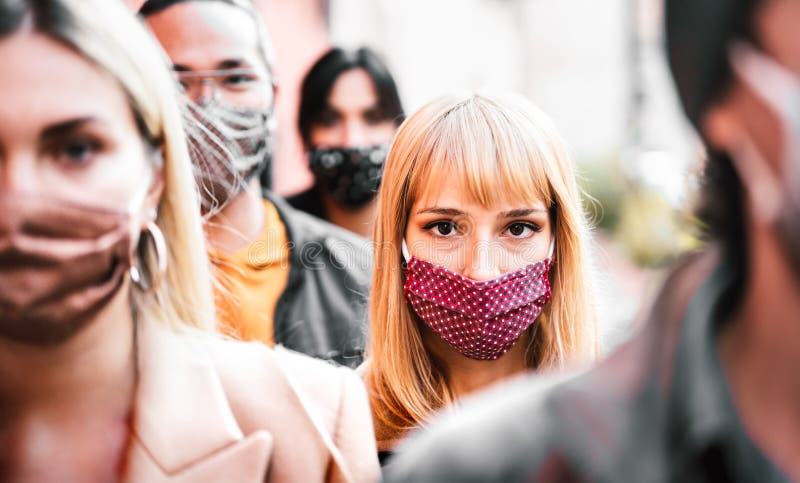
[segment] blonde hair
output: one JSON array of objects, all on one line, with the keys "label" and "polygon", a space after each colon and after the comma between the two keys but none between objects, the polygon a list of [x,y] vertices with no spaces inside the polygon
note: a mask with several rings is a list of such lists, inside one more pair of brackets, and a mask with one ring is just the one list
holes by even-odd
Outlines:
[{"label": "blonde hair", "polygon": [[423,425],[431,414],[454,400],[443,371],[431,358],[424,345],[416,317],[404,297],[401,245],[413,203],[429,190],[435,189],[443,171],[459,173],[452,183],[460,183],[475,201],[487,207],[509,200],[531,202],[541,199],[549,209],[555,239],[554,266],[551,272],[552,298],[531,329],[534,339],[528,353],[529,367],[557,367],[576,359],[594,359],[598,351],[596,320],[590,287],[590,264],[587,252],[589,228],[572,162],[559,135],[546,115],[522,97],[509,94],[462,94],[441,97],[425,105],[402,124],[390,150],[384,171],[374,235],[376,253],[369,306],[370,336],[364,373],[377,422],[397,431]]},{"label": "blonde hair", "polygon": [[[209,269],[199,211],[199,203],[177,103],[178,96],[174,80],[169,73],[165,57],[152,38],[130,11],[119,0],[44,0],[26,2],[28,15],[32,15],[34,29],[68,46],[114,77],[128,97],[130,106],[145,140],[161,150],[150,154],[155,169],[162,163],[165,185],[156,220],[167,242],[167,269],[163,281],[154,293],[145,294],[133,288],[134,305],[139,317],[167,324],[176,329],[189,326],[212,331],[215,323]],[[156,273],[153,251],[148,246],[142,255],[147,273]]]}]

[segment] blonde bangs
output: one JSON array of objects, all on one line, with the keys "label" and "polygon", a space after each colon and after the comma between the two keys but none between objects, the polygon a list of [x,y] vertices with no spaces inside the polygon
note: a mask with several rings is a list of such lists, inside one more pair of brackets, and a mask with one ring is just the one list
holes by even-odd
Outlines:
[{"label": "blonde bangs", "polygon": [[517,203],[531,204],[541,200],[549,210],[553,201],[553,191],[548,181],[552,176],[552,152],[548,140],[549,133],[544,133],[530,119],[516,115],[505,106],[499,105],[497,100],[478,96],[472,96],[458,103],[434,123],[422,141],[416,163],[416,172],[412,172],[409,181],[409,200],[413,203],[421,193],[435,192],[444,180],[458,183],[459,188],[474,201],[485,207]]}]

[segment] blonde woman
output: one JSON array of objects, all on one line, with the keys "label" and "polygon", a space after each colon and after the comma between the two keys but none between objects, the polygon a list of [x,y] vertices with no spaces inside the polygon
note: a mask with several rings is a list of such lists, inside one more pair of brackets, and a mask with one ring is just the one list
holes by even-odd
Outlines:
[{"label": "blonde woman", "polygon": [[207,333],[214,327],[212,299],[194,183],[171,78],[155,44],[121,2],[104,0],[0,0],[0,56],[5,64],[0,75],[0,456],[1,481],[359,481],[377,479],[378,469],[366,394],[355,373],[293,354],[275,352],[260,344],[226,341]]},{"label": "blonde woman", "polygon": [[375,270],[369,308],[371,333],[367,359],[361,370],[370,395],[378,447],[382,457],[388,456],[398,439],[413,429],[425,425],[432,413],[489,384],[529,369],[558,368],[570,362],[593,360],[597,352],[596,330],[588,272],[587,225],[572,162],[548,117],[523,98],[511,95],[483,95],[465,94],[439,98],[422,107],[401,126],[387,159],[379,201],[375,235]]}]

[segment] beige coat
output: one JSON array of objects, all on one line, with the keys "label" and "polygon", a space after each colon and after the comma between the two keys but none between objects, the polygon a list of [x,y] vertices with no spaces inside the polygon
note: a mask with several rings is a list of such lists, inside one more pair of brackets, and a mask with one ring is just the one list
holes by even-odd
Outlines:
[{"label": "beige coat", "polygon": [[135,408],[132,439],[126,464],[124,480],[130,482],[268,482],[375,481],[380,477],[369,407],[363,385],[352,371],[280,349],[270,349],[260,344],[228,341],[203,334],[178,334],[153,324],[143,324],[139,329],[139,383]]}]

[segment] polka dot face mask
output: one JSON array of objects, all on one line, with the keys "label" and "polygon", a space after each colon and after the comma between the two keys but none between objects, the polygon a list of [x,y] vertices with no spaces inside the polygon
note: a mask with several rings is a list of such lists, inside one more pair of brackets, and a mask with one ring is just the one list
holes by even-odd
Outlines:
[{"label": "polka dot face mask", "polygon": [[480,360],[495,360],[504,354],[514,345],[525,330],[532,325],[550,299],[551,291],[548,277],[553,249],[552,243],[548,258],[492,280],[476,281],[440,266],[411,257],[403,240],[403,253],[407,263],[406,279],[404,285],[404,292],[414,311],[429,327],[457,351],[470,358]]}]

